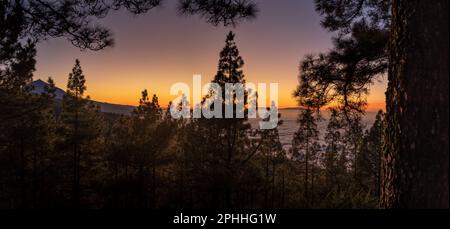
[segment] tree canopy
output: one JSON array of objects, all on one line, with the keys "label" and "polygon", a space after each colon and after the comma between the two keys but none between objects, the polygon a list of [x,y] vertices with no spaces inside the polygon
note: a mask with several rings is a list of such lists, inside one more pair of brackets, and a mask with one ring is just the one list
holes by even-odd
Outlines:
[{"label": "tree canopy", "polygon": [[[16,17],[13,19],[21,38],[30,38],[35,42],[41,40],[45,40],[52,37],[65,37],[75,46],[83,50],[87,49],[92,50],[100,50],[106,47],[113,45],[114,41],[111,33],[107,28],[98,23],[98,19],[106,17],[111,11],[126,10],[135,15],[144,14],[153,9],[163,4],[164,0],[113,0],[109,1],[97,0],[64,0],[60,1],[42,0],[9,0],[1,2],[0,10],[4,13],[8,14],[13,11],[17,12]],[[208,22],[216,26],[222,24],[225,26],[236,25],[242,20],[254,18],[257,11],[256,4],[249,0],[216,0],[212,1],[208,0],[179,0],[178,5],[179,13],[190,15],[199,15]]]}]

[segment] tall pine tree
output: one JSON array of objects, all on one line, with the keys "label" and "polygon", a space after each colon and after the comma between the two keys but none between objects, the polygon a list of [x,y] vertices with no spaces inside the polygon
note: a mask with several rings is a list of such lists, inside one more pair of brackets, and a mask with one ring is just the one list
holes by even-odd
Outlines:
[{"label": "tall pine tree", "polygon": [[345,145],[342,138],[342,130],[343,124],[338,112],[336,109],[330,109],[331,115],[327,126],[327,130],[325,136],[325,142],[326,146],[323,159],[323,163],[325,171],[326,187],[331,191],[342,188],[345,184],[345,179],[347,167],[347,159],[345,149]]},{"label": "tall pine tree", "polygon": [[298,120],[299,126],[293,140],[292,149],[294,159],[301,161],[304,169],[304,188],[303,190],[305,207],[310,207],[311,204],[314,197],[314,193],[310,192],[312,185],[312,180],[314,176],[312,169],[316,166],[315,162],[317,158],[320,149],[318,144],[319,136],[319,132],[317,128],[316,119],[314,116],[314,111],[308,108],[302,110],[299,116]]},{"label": "tall pine tree", "polygon": [[86,86],[85,87],[86,80],[81,67],[79,60],[76,60],[75,65],[69,75],[66,94],[63,99],[62,106],[60,132],[63,141],[61,146],[63,151],[67,152],[66,158],[67,168],[71,168],[72,175],[67,177],[72,177],[72,194],[71,196],[73,208],[79,208],[81,205],[82,192],[81,183],[82,177],[86,178],[85,174],[89,174],[92,165],[91,161],[95,152],[98,139],[101,135],[101,126],[102,118],[99,113],[99,108],[95,106],[89,101],[89,97],[85,96]]},{"label": "tall pine tree", "polygon": [[362,146],[360,151],[360,155],[358,155],[358,163],[360,167],[358,174],[361,178],[361,183],[365,189],[372,192],[377,198],[380,196],[381,182],[381,166],[383,141],[384,127],[384,113],[381,111],[379,111],[376,116],[375,121],[370,129],[366,131],[363,139]]}]

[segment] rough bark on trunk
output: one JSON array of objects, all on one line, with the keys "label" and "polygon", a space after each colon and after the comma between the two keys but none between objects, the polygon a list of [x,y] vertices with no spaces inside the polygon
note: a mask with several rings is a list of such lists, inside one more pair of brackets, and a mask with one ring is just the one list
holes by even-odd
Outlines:
[{"label": "rough bark on trunk", "polygon": [[448,138],[448,117],[449,113],[448,100],[448,82],[449,78],[448,65],[448,0],[437,0],[433,1],[419,0],[406,1],[402,0],[393,0],[390,49],[389,84],[387,94],[387,107],[385,141],[383,163],[383,176],[382,193],[380,205],[384,208],[449,208],[448,173],[449,157]]}]

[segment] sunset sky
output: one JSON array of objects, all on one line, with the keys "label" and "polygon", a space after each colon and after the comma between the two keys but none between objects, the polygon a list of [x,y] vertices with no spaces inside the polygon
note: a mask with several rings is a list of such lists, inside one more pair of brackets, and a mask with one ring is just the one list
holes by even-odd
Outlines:
[{"label": "sunset sky", "polygon": [[[38,44],[37,69],[34,78],[46,80],[50,75],[59,87],[65,90],[68,75],[74,64],[76,58],[80,59],[87,81],[87,93],[92,99],[104,102],[137,105],[142,89],[148,89],[149,93],[158,95],[161,104],[165,105],[176,97],[168,95],[172,83],[183,82],[192,85],[192,74],[202,74],[204,84],[213,78],[217,68],[219,53],[223,47],[226,34],[231,30],[235,31],[237,45],[245,62],[244,71],[247,82],[260,83],[279,83],[279,107],[296,107],[296,100],[290,96],[298,83],[298,66],[305,54],[324,52],[331,48],[331,35],[320,26],[320,17],[314,9],[313,0],[256,0],[260,11],[256,20],[245,22],[234,28],[214,27],[196,16],[178,16],[176,8],[176,0],[166,0],[162,6],[144,15],[134,16],[126,12],[115,12],[99,22],[113,31],[116,45],[98,52],[80,50],[74,47],[65,39],[51,39]],[[387,80],[372,85],[369,100],[369,110],[384,108],[384,94]]]}]

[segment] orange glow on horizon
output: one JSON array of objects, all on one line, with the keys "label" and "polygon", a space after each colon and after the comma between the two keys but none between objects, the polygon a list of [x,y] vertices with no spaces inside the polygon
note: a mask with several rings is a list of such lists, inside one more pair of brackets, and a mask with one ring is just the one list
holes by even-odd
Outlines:
[{"label": "orange glow on horizon", "polygon": [[[169,92],[171,84],[169,82],[165,87],[159,86],[153,86],[146,87],[136,84],[129,84],[125,86],[123,85],[113,83],[112,85],[98,84],[90,86],[88,82],[86,95],[89,95],[91,99],[96,101],[114,104],[137,106],[143,90],[147,89],[150,95],[156,94],[158,96],[161,107],[165,108],[170,102],[178,97],[169,95]],[[298,106],[296,99],[292,97],[292,93],[295,89],[295,85],[288,85],[279,84],[278,103],[280,108],[294,108]],[[368,104],[366,108],[367,112],[375,112],[379,110],[385,111],[385,102],[382,102],[384,93],[380,93],[376,91],[368,96]],[[64,90],[67,88],[60,86],[66,84],[57,83],[58,87]],[[322,109],[326,109],[334,105],[328,105]],[[269,103],[269,98],[267,98],[266,107]],[[203,78],[203,84],[208,80]],[[185,83],[190,85],[190,81]],[[190,87],[192,90],[192,85]]]},{"label": "orange glow on horizon", "polygon": [[[86,77],[87,94],[95,101],[128,105],[138,105],[142,90],[147,89],[150,95],[157,94],[161,107],[166,107],[168,103],[177,97],[169,95],[170,86],[180,81],[192,86],[192,74],[202,74],[202,85],[211,81],[216,72],[220,52],[224,46],[225,36],[231,29],[236,35],[235,41],[245,63],[243,70],[247,82],[258,83],[279,83],[278,104],[280,108],[297,107],[297,103],[292,94],[298,84],[299,64],[305,55],[313,53],[327,52],[332,45],[332,35],[320,26],[320,16],[316,13],[313,1],[292,1],[288,4],[279,4],[275,1],[260,1],[261,13],[255,21],[244,23],[235,28],[214,27],[196,17],[176,17],[176,7],[171,7],[169,1],[166,10],[156,10],[136,18],[131,17],[125,12],[118,12],[105,18],[104,25],[114,33],[115,46],[98,52],[81,51],[62,38],[55,38],[38,44],[36,72],[34,79],[46,80],[50,75],[54,80],[56,85],[65,91],[69,72],[73,67],[76,57],[80,60],[83,71]],[[384,92],[387,84],[383,82],[372,85],[368,99],[368,109],[376,110],[384,107]]]}]

